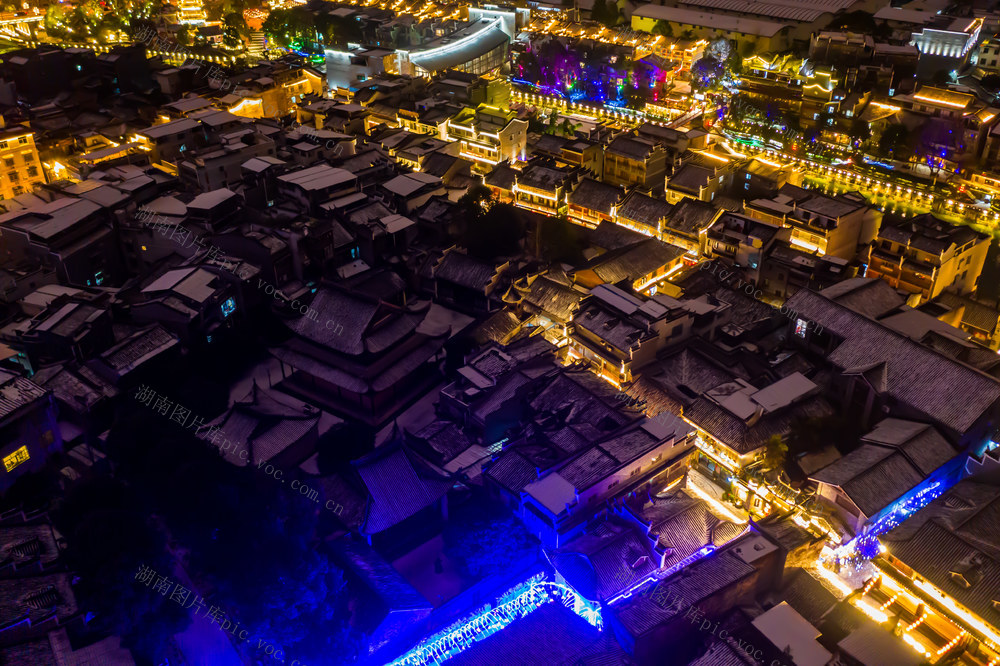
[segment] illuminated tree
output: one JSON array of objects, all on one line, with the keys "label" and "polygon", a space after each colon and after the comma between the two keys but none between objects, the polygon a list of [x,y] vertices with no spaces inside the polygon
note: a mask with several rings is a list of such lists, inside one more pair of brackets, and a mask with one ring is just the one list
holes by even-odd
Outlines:
[{"label": "illuminated tree", "polygon": [[784,465],[787,457],[788,447],[781,435],[772,435],[766,443],[763,460],[765,468],[771,470],[780,470]]}]

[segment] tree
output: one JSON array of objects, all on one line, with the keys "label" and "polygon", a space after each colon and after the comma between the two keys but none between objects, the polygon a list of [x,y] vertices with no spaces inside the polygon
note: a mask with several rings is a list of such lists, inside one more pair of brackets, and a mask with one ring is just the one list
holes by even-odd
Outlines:
[{"label": "tree", "polygon": [[[348,613],[343,574],[312,546],[321,504],[291,491],[278,477],[260,473],[253,464],[241,468],[223,460],[219,452],[165,419],[162,427],[149,428],[150,412],[122,412],[108,437],[109,456],[118,462],[117,471],[133,495],[119,503],[140,515],[155,515],[163,532],[186,556],[184,564],[192,579],[213,592],[213,602],[255,635],[306,662],[321,663],[325,654],[353,654],[353,641],[345,623]],[[79,531],[81,540],[88,538],[86,531]],[[128,545],[114,544],[127,553]],[[130,540],[132,532],[122,531]]]},{"label": "tree", "polygon": [[784,465],[787,457],[788,447],[781,435],[772,435],[766,443],[763,460],[765,468],[771,470],[780,470]]},{"label": "tree", "polygon": [[994,92],[1000,90],[1000,75],[994,74],[988,74],[981,79],[980,84],[984,89]]},{"label": "tree", "polygon": [[595,0],[591,13],[591,19],[607,27],[611,27],[617,24],[619,20],[619,12],[616,2],[609,3],[605,0]]},{"label": "tree", "polygon": [[934,85],[943,86],[952,82],[952,75],[950,70],[946,69],[940,69],[933,73],[931,80]]},{"label": "tree", "polygon": [[546,218],[538,220],[539,245],[544,259],[554,262],[563,262],[575,265],[583,260],[582,245],[579,235],[580,226],[570,223],[565,217],[561,216],[556,218]]},{"label": "tree", "polygon": [[190,45],[190,36],[188,28],[185,26],[183,26],[178,29],[176,33],[175,38],[178,44],[183,45]]},{"label": "tree", "polygon": [[360,457],[374,450],[376,433],[372,427],[357,421],[350,420],[338,425],[330,429],[318,438],[316,445],[317,455],[317,467],[321,475],[327,475],[333,473],[341,464]]},{"label": "tree", "polygon": [[662,20],[657,20],[654,25],[652,30],[652,34],[661,35],[668,38],[673,37],[673,29],[669,22]]},{"label": "tree", "polygon": [[487,261],[517,253],[520,249],[520,242],[524,235],[525,224],[520,210],[509,204],[496,202],[478,219],[470,220],[462,242],[467,249],[470,255]]},{"label": "tree", "polygon": [[854,448],[861,433],[858,420],[838,413],[823,417],[797,419],[793,421],[785,438],[790,452],[795,456],[819,451],[824,447],[830,444],[834,445],[843,453],[848,452]]},{"label": "tree", "polygon": [[861,144],[868,140],[871,136],[871,129],[869,124],[861,118],[856,117],[851,120],[848,131],[848,133],[853,143]]},{"label": "tree", "polygon": [[500,572],[507,571],[537,554],[538,542],[504,506],[478,497],[453,511],[443,530],[444,550],[449,558],[456,561],[467,578],[478,580]]},{"label": "tree", "polygon": [[243,39],[249,37],[249,31],[242,16],[234,12],[225,15],[223,19],[223,29],[224,27],[223,44],[229,48],[235,49],[242,44]]},{"label": "tree", "polygon": [[165,537],[154,525],[154,521],[141,509],[142,503],[128,487],[112,479],[98,478],[82,481],[71,488],[61,508],[53,516],[55,526],[67,539],[66,561],[80,579],[74,589],[79,605],[93,615],[92,626],[100,631],[121,636],[125,646],[144,659],[157,664],[172,634],[183,631],[190,622],[188,614],[182,607],[148,586],[135,581],[140,566],[148,567],[161,576],[174,580],[174,563],[167,550]]},{"label": "tree", "polygon": [[878,151],[882,156],[904,161],[908,160],[913,152],[910,133],[906,126],[900,123],[896,123],[890,125],[884,129],[879,139],[878,146]]}]

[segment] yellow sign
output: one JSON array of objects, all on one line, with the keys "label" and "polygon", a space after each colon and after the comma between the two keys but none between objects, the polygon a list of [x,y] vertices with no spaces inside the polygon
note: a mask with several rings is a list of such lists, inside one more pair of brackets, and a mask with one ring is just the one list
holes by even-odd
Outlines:
[{"label": "yellow sign", "polygon": [[27,446],[23,446],[3,458],[3,463],[7,472],[9,472],[30,458]]}]

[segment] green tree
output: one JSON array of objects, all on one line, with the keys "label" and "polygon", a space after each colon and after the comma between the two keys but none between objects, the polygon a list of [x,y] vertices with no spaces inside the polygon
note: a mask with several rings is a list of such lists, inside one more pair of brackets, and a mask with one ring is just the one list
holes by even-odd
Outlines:
[{"label": "green tree", "polygon": [[185,26],[181,26],[176,33],[175,38],[178,44],[183,45],[190,45],[190,36],[188,28]]},{"label": "green tree", "polygon": [[654,25],[652,30],[652,34],[661,35],[668,38],[673,37],[673,29],[669,22],[662,20],[657,20]]},{"label": "green tree", "polygon": [[878,150],[880,155],[903,161],[909,160],[913,153],[912,138],[909,131],[905,125],[898,123],[890,125],[883,130],[878,142]]},{"label": "green tree", "polygon": [[[164,534],[186,555],[184,565],[194,581],[213,592],[213,602],[231,618],[239,621],[253,634],[306,662],[320,663],[327,654],[353,654],[354,644],[345,622],[348,613],[343,574],[314,548],[319,506],[307,497],[298,496],[277,478],[258,472],[255,465],[239,467],[223,460],[216,449],[163,418],[151,429],[150,418],[159,419],[148,410],[122,413],[108,436],[108,456],[117,462],[117,472],[133,495],[123,505],[141,515],[154,515]],[[115,543],[131,560],[140,559],[125,545]],[[129,530],[122,530],[123,540],[131,539]],[[141,554],[157,549],[158,545],[146,547]],[[285,477],[294,473],[294,469],[285,469]],[[90,538],[81,530],[81,539]]]},{"label": "green tree", "polygon": [[226,47],[233,49],[237,48],[243,43],[243,39],[249,37],[249,31],[241,14],[235,12],[231,12],[223,17],[223,42]]},{"label": "green tree", "polygon": [[66,562],[80,579],[74,590],[79,605],[93,616],[91,627],[97,630],[121,636],[125,646],[150,663],[158,663],[171,635],[184,630],[191,620],[181,606],[135,579],[140,567],[144,566],[167,578],[175,579],[173,558],[168,554],[166,537],[155,525],[155,520],[141,509],[143,503],[127,486],[113,479],[97,478],[82,481],[70,488],[65,501],[53,517],[55,526],[67,539]]},{"label": "green tree", "polygon": [[771,470],[778,470],[782,469],[785,463],[788,451],[788,447],[781,435],[774,435],[766,442],[763,460],[765,468]]}]

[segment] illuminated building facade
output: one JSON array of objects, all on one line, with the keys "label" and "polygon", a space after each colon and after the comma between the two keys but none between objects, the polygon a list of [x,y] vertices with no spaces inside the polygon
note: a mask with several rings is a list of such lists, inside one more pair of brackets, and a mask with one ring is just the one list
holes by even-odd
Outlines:
[{"label": "illuminated building facade", "polygon": [[486,74],[506,64],[510,38],[506,30],[509,23],[502,15],[492,15],[472,21],[456,31],[425,44],[418,50],[400,49],[396,51],[393,72],[411,76],[428,76],[443,70],[454,69],[473,74]]},{"label": "illuminated building facade", "polygon": [[925,214],[898,224],[883,224],[879,230],[877,239],[870,246],[867,259],[867,277],[879,277],[895,287],[917,295],[921,302],[932,300],[946,290],[962,295],[973,294],[984,265],[991,238],[965,226],[955,226]]},{"label": "illuminated building facade", "polygon": [[201,25],[205,23],[207,18],[202,0],[178,0],[177,9],[178,7],[178,19],[181,24],[188,24]]},{"label": "illuminated building facade", "polygon": [[516,112],[503,110],[487,105],[481,105],[477,108],[466,108],[443,124],[441,139],[460,142],[460,156],[472,161],[481,168],[506,162],[515,162],[524,158],[527,145],[527,122],[516,118]]},{"label": "illuminated building facade", "polygon": [[0,199],[7,199],[31,191],[37,186],[46,182],[32,132],[22,127],[12,127],[0,132],[0,182]]}]

